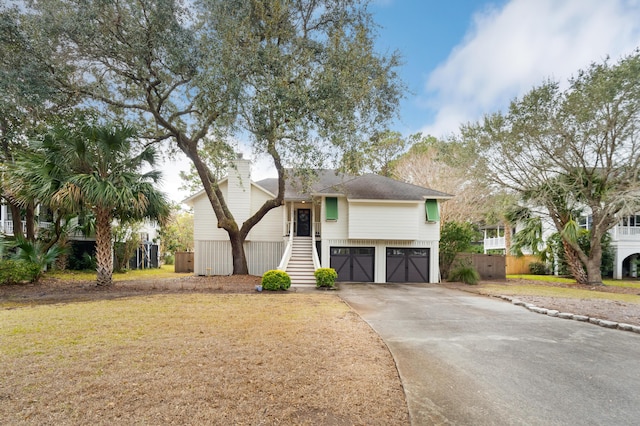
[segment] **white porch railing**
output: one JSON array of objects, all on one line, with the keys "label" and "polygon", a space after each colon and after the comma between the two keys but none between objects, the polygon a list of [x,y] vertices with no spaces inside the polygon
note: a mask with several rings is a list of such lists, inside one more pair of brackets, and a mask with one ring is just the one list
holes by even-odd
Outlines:
[{"label": "white porch railing", "polygon": [[297,230],[297,222],[295,221],[287,221],[286,224],[285,232],[285,236],[295,235],[295,234]]},{"label": "white porch railing", "polygon": [[491,250],[504,249],[506,248],[505,237],[494,237],[490,238],[485,238],[484,241],[484,250]]},{"label": "white porch railing", "polygon": [[[7,235],[14,235],[14,226],[12,220],[5,220],[2,224],[2,232]],[[48,229],[53,226],[52,222],[37,222],[36,225],[36,230],[41,229]],[[26,234],[26,221],[21,221],[22,227],[22,232]]]},{"label": "white porch railing", "polygon": [[319,257],[317,253],[316,242],[316,237],[321,235],[320,234],[320,229],[319,231],[320,222],[313,222],[313,228],[311,233],[312,237],[312,257],[314,268],[314,269],[318,269],[321,267]]},{"label": "white porch railing", "polygon": [[613,241],[640,241],[640,227],[625,226],[621,225],[617,225],[609,231],[611,234]]},{"label": "white porch railing", "polygon": [[289,229],[287,234],[288,238],[283,256],[277,269],[282,271],[286,270],[288,264],[292,254],[293,244],[293,238],[295,234],[294,231],[294,226],[295,222],[289,221],[287,224]]}]

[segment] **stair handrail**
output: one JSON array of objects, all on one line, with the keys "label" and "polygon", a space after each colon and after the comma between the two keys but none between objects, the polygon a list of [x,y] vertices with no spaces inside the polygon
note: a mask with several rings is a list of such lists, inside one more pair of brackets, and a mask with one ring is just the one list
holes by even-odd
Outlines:
[{"label": "stair handrail", "polygon": [[293,242],[294,232],[294,222],[290,220],[290,226],[288,238],[284,253],[279,265],[277,269],[283,271],[285,271],[291,257],[292,253]]},{"label": "stair handrail", "polygon": [[[316,234],[315,229],[312,229],[311,235],[312,237],[311,241],[312,245],[311,250],[312,248],[312,257],[313,261],[314,271],[320,268],[321,267],[319,258],[317,253],[316,246]],[[315,228],[315,221],[313,224],[313,228]]]}]

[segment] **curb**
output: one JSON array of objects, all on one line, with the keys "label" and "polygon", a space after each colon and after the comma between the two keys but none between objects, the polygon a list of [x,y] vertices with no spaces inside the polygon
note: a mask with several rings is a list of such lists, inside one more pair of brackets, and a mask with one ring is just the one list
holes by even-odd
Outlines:
[{"label": "curb", "polygon": [[617,329],[625,331],[628,331],[640,334],[640,326],[617,322],[570,313],[538,307],[534,305],[509,296],[502,295],[498,296],[494,296],[511,303],[516,306],[520,306],[532,312],[553,317],[591,323],[603,327],[611,329]]}]

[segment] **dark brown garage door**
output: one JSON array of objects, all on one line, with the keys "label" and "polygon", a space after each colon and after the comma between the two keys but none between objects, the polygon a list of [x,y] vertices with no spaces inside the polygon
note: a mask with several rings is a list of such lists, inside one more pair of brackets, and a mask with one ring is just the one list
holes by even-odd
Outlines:
[{"label": "dark brown garage door", "polygon": [[330,252],[330,266],[335,269],[338,275],[337,281],[348,282],[374,282],[374,259],[375,249],[372,247],[331,247]]},{"label": "dark brown garage door", "polygon": [[386,282],[429,282],[429,269],[430,249],[426,248],[386,248]]}]

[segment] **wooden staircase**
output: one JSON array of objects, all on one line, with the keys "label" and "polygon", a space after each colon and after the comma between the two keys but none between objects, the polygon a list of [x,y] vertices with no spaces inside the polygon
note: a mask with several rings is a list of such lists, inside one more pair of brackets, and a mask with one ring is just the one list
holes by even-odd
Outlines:
[{"label": "wooden staircase", "polygon": [[306,286],[311,285],[315,286],[314,267],[312,253],[312,237],[293,237],[292,254],[290,259],[287,265],[286,270],[290,277],[293,285],[302,285]]}]

